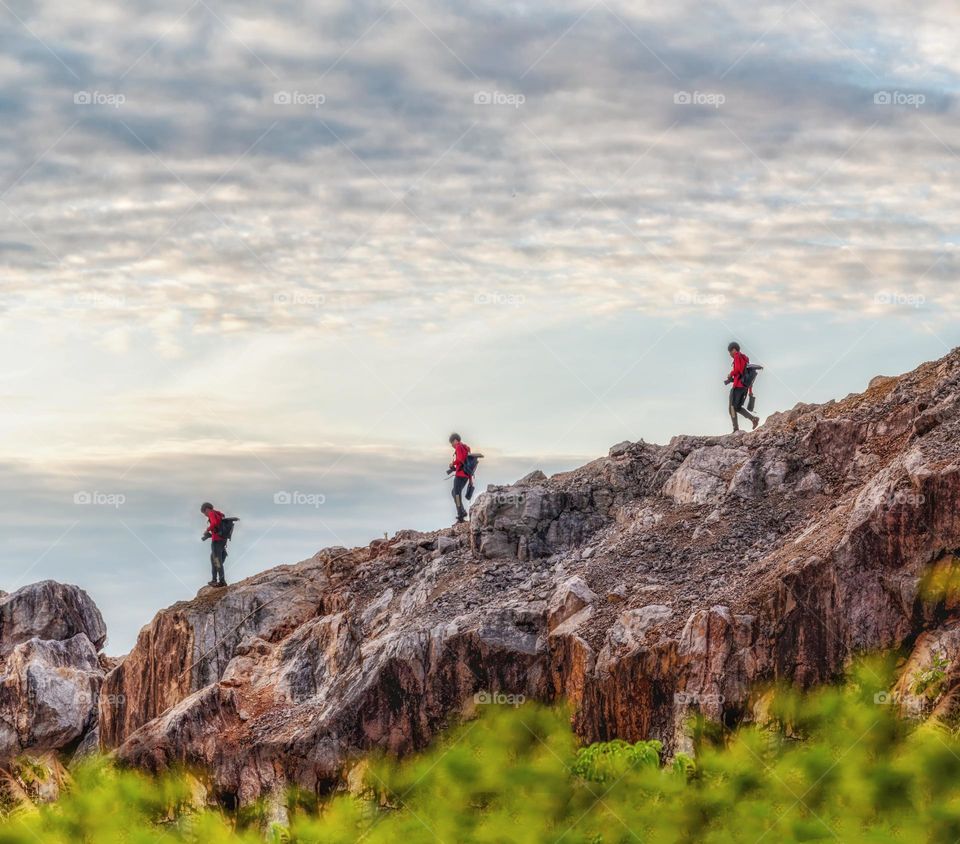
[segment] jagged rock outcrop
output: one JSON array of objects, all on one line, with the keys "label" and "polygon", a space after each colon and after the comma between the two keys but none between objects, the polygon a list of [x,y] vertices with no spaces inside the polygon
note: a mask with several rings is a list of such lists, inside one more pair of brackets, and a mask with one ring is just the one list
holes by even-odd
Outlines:
[{"label": "jagged rock outcrop", "polygon": [[[275,569],[219,592],[210,590],[158,614],[127,658],[106,677],[101,706],[100,741],[126,762],[155,769],[183,762],[210,769],[220,800],[244,803],[291,783],[322,791],[340,781],[355,755],[373,747],[402,753],[422,746],[465,709],[532,698],[571,701],[575,728],[585,740],[660,738],[672,752],[685,747],[685,720],[695,710],[729,723],[752,716],[756,684],[781,679],[806,686],[833,679],[859,651],[924,644],[932,635],[945,650],[958,647],[956,600],[939,600],[920,587],[926,571],[960,545],[960,351],[903,377],[876,379],[865,393],[821,406],[803,405],[773,416],[756,432],[719,437],[677,437],[665,446],[626,442],[579,470],[548,478],[535,472],[513,486],[491,487],[474,503],[470,525],[427,534],[404,532],[361,549],[327,549],[301,564]],[[941,694],[949,699],[950,675]]]},{"label": "jagged rock outcrop", "polygon": [[99,725],[102,742],[109,746],[155,716],[178,703],[193,691],[207,687],[221,679],[230,662],[257,641],[280,641],[296,632],[310,620],[336,611],[343,601],[340,597],[330,594],[328,579],[314,569],[286,567],[277,568],[222,592],[207,587],[196,600],[179,603],[157,615],[141,632],[133,650],[111,673],[100,715]]},{"label": "jagged rock outcrop", "polygon": [[108,664],[98,653],[106,641],[106,630],[101,614],[87,593],[77,587],[44,580],[0,597],[0,766],[20,753],[72,749],[84,742],[96,745],[99,695]]}]

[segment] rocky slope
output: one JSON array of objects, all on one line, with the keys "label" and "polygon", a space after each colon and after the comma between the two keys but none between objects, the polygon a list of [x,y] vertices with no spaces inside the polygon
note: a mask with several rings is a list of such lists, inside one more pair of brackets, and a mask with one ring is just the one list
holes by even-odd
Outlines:
[{"label": "rocky slope", "polygon": [[[960,711],[960,589],[939,594],[920,588],[932,568],[960,584],[951,552],[960,545],[960,351],[899,378],[875,378],[867,392],[821,406],[801,405],[770,418],[759,431],[719,437],[678,437],[665,446],[626,442],[584,468],[547,478],[537,471],[512,486],[492,487],[474,503],[470,524],[426,534],[405,532],[358,549],[331,548],[298,565],[282,566],[221,591],[209,589],[156,615],[128,656],[105,676],[99,698],[99,739],[124,762],[157,770],[179,762],[208,769],[214,796],[228,806],[245,803],[295,783],[321,792],[338,784],[358,754],[375,747],[402,753],[421,747],[465,710],[528,699],[571,701],[575,727],[584,740],[660,738],[671,752],[686,747],[685,723],[693,710],[729,723],[753,717],[762,705],[757,688],[779,678],[806,686],[833,679],[855,653],[890,647],[913,649],[893,699],[914,699],[917,677],[934,668],[937,688],[920,705],[950,719]],[[9,639],[6,678],[27,676],[18,666],[44,650],[20,633]],[[98,632],[41,628],[37,642],[69,642],[83,634],[96,653]],[[94,684],[101,681],[88,658],[64,659]],[[77,716],[69,742],[92,732]]]},{"label": "rocky slope", "polygon": [[99,742],[97,727],[100,689],[110,662],[99,653],[106,640],[106,630],[101,614],[87,594],[77,587],[45,581],[21,588],[12,594],[0,593],[0,765],[20,754],[70,749],[96,749]]},{"label": "rocky slope", "polygon": [[210,769],[217,797],[228,804],[244,803],[294,783],[321,791],[338,782],[356,754],[374,747],[402,753],[422,746],[462,711],[487,703],[568,699],[576,728],[585,740],[660,738],[671,751],[685,746],[684,724],[693,709],[730,723],[750,716],[757,703],[751,692],[762,681],[784,678],[805,686],[832,679],[856,652],[917,643],[914,672],[960,640],[950,601],[923,598],[918,586],[925,570],[960,545],[960,351],[899,378],[876,378],[865,393],[821,406],[802,405],[770,418],[759,431],[714,438],[679,436],[665,446],[626,442],[579,470],[548,478],[536,472],[510,487],[491,487],[474,504],[470,524],[427,534],[404,532],[361,549],[327,549],[299,565],[279,567],[219,592],[210,590],[157,614],[132,651],[105,679],[100,709],[100,741],[126,762],[155,769],[182,762]]}]

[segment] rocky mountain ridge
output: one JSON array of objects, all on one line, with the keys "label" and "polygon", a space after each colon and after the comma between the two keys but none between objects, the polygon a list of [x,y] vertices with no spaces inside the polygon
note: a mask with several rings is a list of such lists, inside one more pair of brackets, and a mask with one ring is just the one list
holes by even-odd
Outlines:
[{"label": "rocky mountain ridge", "polygon": [[[942,652],[950,664],[935,715],[952,718],[959,668],[952,669],[960,640],[953,601],[926,596],[920,585],[933,565],[952,571],[952,551],[960,545],[960,351],[899,378],[876,378],[865,392],[820,406],[804,404],[769,418],[759,431],[719,437],[677,437],[665,446],[625,441],[585,467],[548,478],[537,471],[511,486],[491,487],[474,502],[470,524],[428,533],[405,531],[360,549],[327,548],[308,561],[270,570],[221,591],[208,589],[157,614],[126,657],[97,680],[100,684],[95,727],[101,746],[125,762],[155,770],[180,762],[208,770],[213,795],[228,806],[246,803],[296,784],[322,793],[341,782],[358,755],[376,747],[400,754],[422,747],[452,720],[482,704],[530,699],[570,701],[575,727],[584,740],[661,738],[670,752],[687,748],[686,723],[695,710],[730,724],[756,715],[763,706],[757,690],[766,681],[787,680],[805,687],[835,678],[855,653],[893,647],[912,648],[902,682]],[[7,655],[1,690],[14,664]],[[0,725],[8,718],[0,696]]]}]

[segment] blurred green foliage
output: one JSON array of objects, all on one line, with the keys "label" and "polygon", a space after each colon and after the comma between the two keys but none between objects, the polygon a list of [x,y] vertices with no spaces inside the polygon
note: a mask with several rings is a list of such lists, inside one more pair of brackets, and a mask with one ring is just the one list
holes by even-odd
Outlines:
[{"label": "blurred green foliage", "polygon": [[768,698],[766,724],[731,731],[691,724],[695,758],[680,756],[667,766],[658,742],[611,742],[579,748],[564,711],[534,705],[485,707],[483,715],[449,732],[429,751],[399,762],[385,757],[367,760],[360,793],[320,801],[292,793],[285,808],[290,825],[270,827],[271,812],[260,806],[235,815],[196,806],[197,778],[183,775],[152,778],[95,760],[79,765],[64,778],[62,798],[47,806],[7,801],[0,827],[0,844],[103,842],[211,842],[270,841],[325,844],[442,842],[588,844],[692,842],[712,844],[796,841],[955,843],[960,837],[960,741],[944,727],[901,720],[885,692],[892,684],[892,665],[877,660],[857,666],[847,684],[804,694],[784,689]]}]

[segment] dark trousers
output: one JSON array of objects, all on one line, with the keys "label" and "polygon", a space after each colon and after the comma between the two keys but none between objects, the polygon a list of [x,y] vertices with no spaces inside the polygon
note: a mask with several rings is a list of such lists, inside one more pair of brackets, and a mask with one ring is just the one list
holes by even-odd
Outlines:
[{"label": "dark trousers", "polygon": [[210,557],[212,569],[212,581],[225,584],[224,566],[224,562],[227,555],[225,540],[212,540],[211,553]]},{"label": "dark trousers", "polygon": [[735,430],[738,426],[737,419],[737,413],[752,421],[753,417],[744,407],[748,394],[748,388],[744,387],[733,387],[730,392],[729,405],[729,413]]},{"label": "dark trousers", "polygon": [[463,518],[467,512],[462,503],[462,494],[464,489],[469,482],[469,478],[463,477],[455,477],[452,491],[452,495],[456,504],[458,518]]}]

